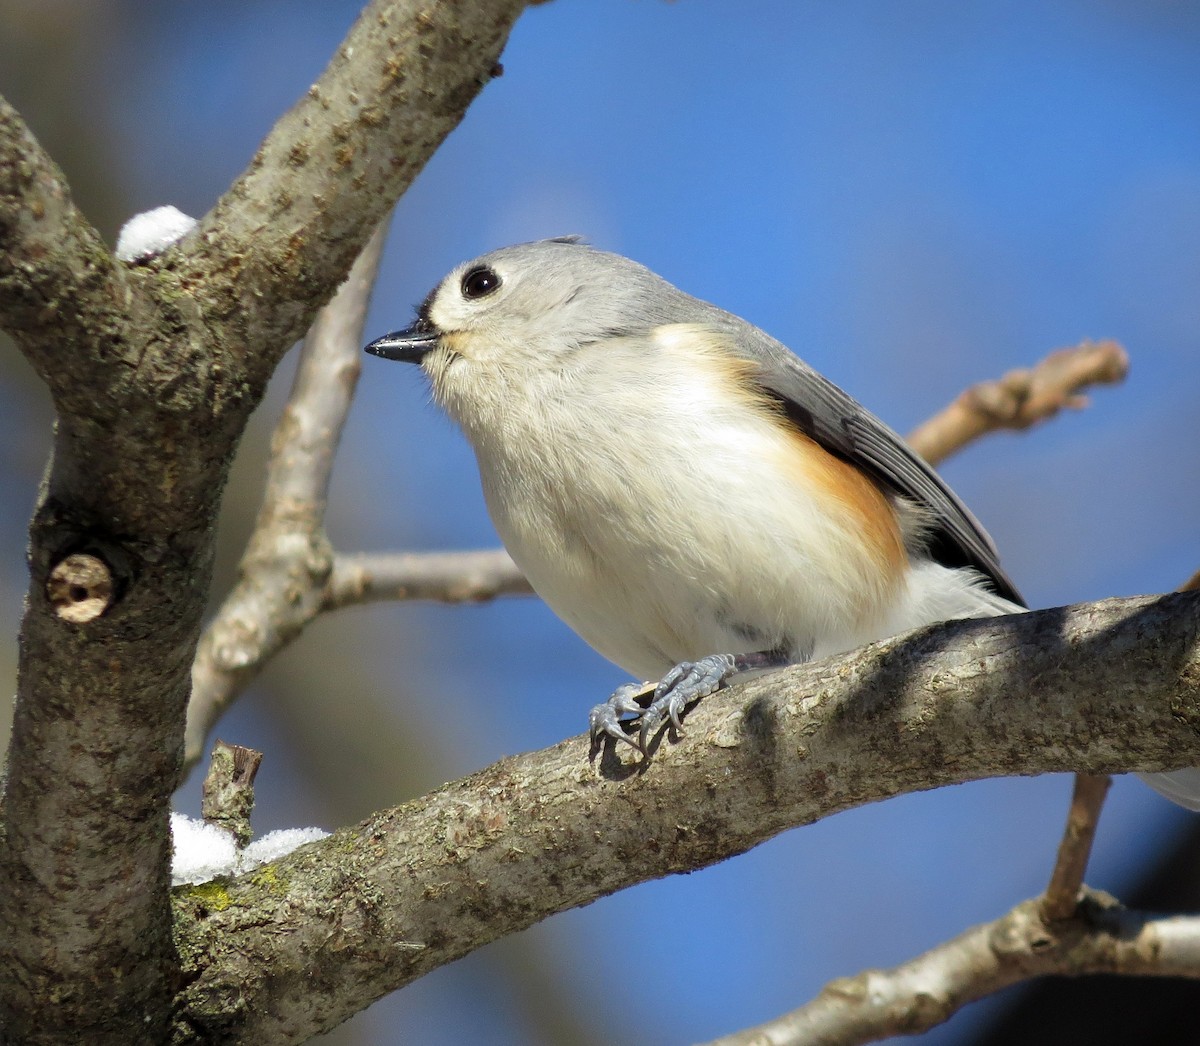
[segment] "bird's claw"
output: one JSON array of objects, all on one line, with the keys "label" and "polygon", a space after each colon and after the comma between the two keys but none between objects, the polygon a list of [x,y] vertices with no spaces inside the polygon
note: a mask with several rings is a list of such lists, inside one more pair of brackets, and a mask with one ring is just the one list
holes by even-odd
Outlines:
[{"label": "bird's claw", "polygon": [[[683,734],[682,714],[690,704],[716,691],[736,669],[733,655],[709,655],[694,662],[685,661],[675,666],[656,684],[626,684],[616,690],[608,701],[593,708],[589,716],[591,749],[593,754],[597,752],[606,735],[627,743],[646,756],[650,739],[667,719],[678,733]],[[637,726],[636,738],[626,729],[632,726]]]},{"label": "bird's claw", "polygon": [[[589,735],[592,754],[596,753],[606,736],[625,742],[645,754],[644,740],[640,737],[636,740],[624,728],[623,724],[636,722],[644,713],[645,705],[656,691],[656,684],[652,682],[624,684],[615,691],[606,702],[594,706],[589,713]],[[622,715],[633,715],[632,719],[622,720]]]}]

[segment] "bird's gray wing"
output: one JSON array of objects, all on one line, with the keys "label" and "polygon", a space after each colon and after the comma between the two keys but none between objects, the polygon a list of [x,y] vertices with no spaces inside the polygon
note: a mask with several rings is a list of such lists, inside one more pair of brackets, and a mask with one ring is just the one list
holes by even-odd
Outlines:
[{"label": "bird's gray wing", "polygon": [[761,387],[781,401],[788,416],[799,428],[825,448],[858,466],[887,488],[923,507],[929,513],[929,555],[948,566],[970,566],[989,579],[998,595],[1025,606],[1017,588],[1000,565],[997,549],[981,524],[939,476],[902,438],[848,395],[758,328],[726,314],[737,326],[734,340],[740,353],[757,365]]}]

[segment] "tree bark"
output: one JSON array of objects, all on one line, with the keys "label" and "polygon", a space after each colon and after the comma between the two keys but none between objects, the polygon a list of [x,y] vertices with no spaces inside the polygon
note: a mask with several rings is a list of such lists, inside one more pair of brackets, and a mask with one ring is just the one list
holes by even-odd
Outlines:
[{"label": "tree bark", "polygon": [[[377,2],[368,5],[321,79],[273,129],[245,173],[187,239],[142,266],[119,264],[73,204],[63,178],[9,105],[0,103],[0,320],[52,392],[58,418],[53,457],[29,533],[30,586],[22,629],[18,692],[9,755],[0,858],[0,1024],[11,1041],[163,1042],[180,971],[172,939],[168,885],[168,804],[178,780],[189,676],[210,580],[217,509],[236,443],[276,364],[342,280],[367,237],[486,83],[523,1]],[[63,614],[63,563],[79,554],[108,576],[108,597],[91,617]]]},{"label": "tree bark", "polygon": [[1200,595],[1183,594],[1107,601],[996,619],[953,622],[748,682],[705,699],[688,715],[686,741],[654,744],[651,762],[623,762],[610,743],[596,766],[588,763],[585,737],[509,759],[307,847],[258,873],[178,892],[175,918],[188,984],[179,997],[180,1042],[300,1041],[337,1023],[371,1001],[480,946],[549,916],[650,878],[690,871],[738,854],[788,828],[895,794],[993,776],[1065,771],[1105,772],[1200,765]]}]

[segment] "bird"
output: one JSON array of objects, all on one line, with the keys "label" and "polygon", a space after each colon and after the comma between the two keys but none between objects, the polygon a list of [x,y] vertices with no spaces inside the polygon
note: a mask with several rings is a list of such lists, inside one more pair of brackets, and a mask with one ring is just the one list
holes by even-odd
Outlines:
[{"label": "bird", "polygon": [[1027,608],[986,530],[937,473],[887,425],[778,341],[746,320],[686,293],[631,259],[565,236],[504,247],[458,265],[426,296],[412,325],[370,342],[367,353],[421,365],[436,401],[460,427],[475,451],[488,512],[508,552],[544,601],[594,649],[635,677],[654,682],[649,700],[642,682],[624,684],[588,715],[593,754],[608,737],[646,752],[649,740],[667,720],[680,731],[684,709],[737,676],[831,655],[938,621],[1022,613]]}]

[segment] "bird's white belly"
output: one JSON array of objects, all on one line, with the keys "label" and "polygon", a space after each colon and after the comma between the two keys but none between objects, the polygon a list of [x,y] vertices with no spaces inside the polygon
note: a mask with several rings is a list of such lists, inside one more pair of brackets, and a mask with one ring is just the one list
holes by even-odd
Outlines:
[{"label": "bird's white belly", "polygon": [[478,450],[488,506],[499,535],[540,596],[595,649],[637,677],[657,678],[677,662],[710,654],[780,649],[797,658],[852,647],[880,635],[885,609],[869,596],[882,591],[878,567],[841,515],[800,484],[790,483],[779,457],[792,452],[775,421],[743,413],[734,421],[688,412],[665,422],[661,412],[642,426],[634,420],[617,444],[588,432],[587,419],[572,419],[572,433],[558,425],[553,445],[538,438],[545,431],[514,433],[502,448]]}]

